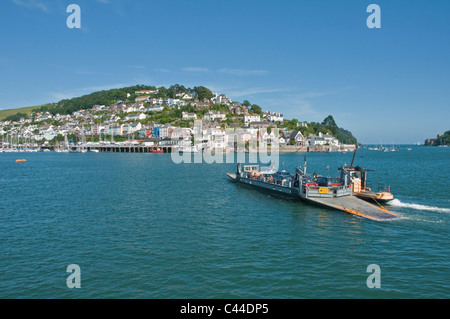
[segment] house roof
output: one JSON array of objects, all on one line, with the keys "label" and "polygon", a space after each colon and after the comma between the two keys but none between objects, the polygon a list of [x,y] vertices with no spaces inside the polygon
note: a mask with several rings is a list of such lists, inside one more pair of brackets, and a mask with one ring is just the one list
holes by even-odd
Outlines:
[{"label": "house roof", "polygon": [[303,136],[304,135],[300,132],[302,131],[295,130],[297,131],[293,131],[289,136],[290,139],[292,139],[296,137],[299,133]]}]

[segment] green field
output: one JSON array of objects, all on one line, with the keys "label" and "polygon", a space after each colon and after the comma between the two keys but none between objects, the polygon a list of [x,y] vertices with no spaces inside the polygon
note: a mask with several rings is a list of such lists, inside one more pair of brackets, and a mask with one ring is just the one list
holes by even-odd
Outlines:
[{"label": "green field", "polygon": [[20,108],[3,110],[0,110],[0,120],[2,120],[7,117],[11,115],[14,115],[18,113],[24,113],[28,115],[30,115],[33,109],[35,109],[40,107],[43,105],[36,105],[38,106],[33,106]]}]

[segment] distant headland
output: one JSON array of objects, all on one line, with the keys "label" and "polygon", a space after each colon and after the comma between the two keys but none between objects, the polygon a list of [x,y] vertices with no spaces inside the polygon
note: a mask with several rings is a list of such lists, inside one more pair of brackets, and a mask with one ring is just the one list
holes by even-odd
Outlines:
[{"label": "distant headland", "polygon": [[427,146],[450,146],[450,130],[448,131],[447,131],[442,135],[437,135],[437,137],[435,138],[430,138],[425,140],[424,145]]}]

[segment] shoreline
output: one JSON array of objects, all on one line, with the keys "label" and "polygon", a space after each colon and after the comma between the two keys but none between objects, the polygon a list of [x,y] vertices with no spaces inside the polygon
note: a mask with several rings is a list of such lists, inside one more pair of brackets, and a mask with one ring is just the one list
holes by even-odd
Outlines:
[{"label": "shoreline", "polygon": [[[21,148],[12,150],[8,149],[0,149],[0,153],[24,153],[47,152],[83,153],[85,152],[128,153],[172,153],[181,151],[178,148],[170,146],[157,146],[129,145],[109,145],[107,146],[95,146],[71,147],[63,149],[50,146],[28,149],[21,149]],[[305,153],[320,152],[324,153],[349,152],[353,152],[357,146],[354,145],[342,145],[338,147],[313,147],[305,146],[301,147],[295,146],[284,146],[273,149],[271,147],[251,149],[247,150],[219,149],[219,152],[226,154],[229,153],[265,153],[269,154],[274,153]],[[200,153],[215,153],[215,149],[207,149]],[[197,152],[191,152],[194,154]]]}]

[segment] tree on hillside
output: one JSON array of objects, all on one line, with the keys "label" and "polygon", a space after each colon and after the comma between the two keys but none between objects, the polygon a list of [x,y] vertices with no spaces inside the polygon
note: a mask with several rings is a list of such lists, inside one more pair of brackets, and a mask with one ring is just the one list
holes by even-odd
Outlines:
[{"label": "tree on hillside", "polygon": [[[330,115],[325,118],[321,124],[316,127],[317,129],[324,130],[328,131],[330,133],[342,143],[347,144],[356,144],[358,140],[354,137],[350,131],[343,129],[338,127],[334,119],[331,115]],[[325,133],[324,131],[321,132]]]},{"label": "tree on hillside", "polygon": [[450,145],[450,131],[446,131],[443,135],[437,135],[436,141],[436,145]]},{"label": "tree on hillside", "polygon": [[135,86],[127,87],[123,88],[100,91],[74,98],[70,99],[66,99],[62,100],[55,104],[42,106],[37,111],[43,112],[48,111],[53,114],[70,114],[78,110],[89,109],[96,105],[110,105],[115,103],[119,100],[125,101],[128,94],[134,94],[135,91],[143,90],[147,89],[151,89],[153,87],[141,85],[137,85]]},{"label": "tree on hillside", "polygon": [[156,96],[159,98],[159,97],[164,98],[170,97],[169,96],[170,92],[169,91],[166,87],[162,86],[158,88],[158,92]]},{"label": "tree on hillside", "polygon": [[261,107],[256,104],[254,104],[250,106],[250,110],[254,113],[256,113],[262,115],[263,113]]},{"label": "tree on hillside", "polygon": [[171,85],[168,90],[169,92],[169,97],[172,98],[176,98],[176,94],[181,93],[186,93],[190,91],[184,87],[185,86],[178,84],[174,84],[176,85]]},{"label": "tree on hillside", "polygon": [[202,86],[197,86],[199,87],[194,87],[193,91],[196,93],[197,97],[199,100],[203,100],[205,98],[209,99],[214,97],[213,93],[207,88]]},{"label": "tree on hillside", "polygon": [[244,100],[242,103],[242,105],[246,106],[247,108],[251,106],[251,104],[248,100]]},{"label": "tree on hillside", "polygon": [[323,120],[322,125],[328,126],[330,128],[337,128],[337,126],[333,117],[333,116],[330,115],[328,116]]},{"label": "tree on hillside", "polygon": [[10,115],[3,120],[5,121],[9,121],[16,122],[23,118],[27,119],[28,117],[28,115],[24,113],[19,112],[13,115]]}]

